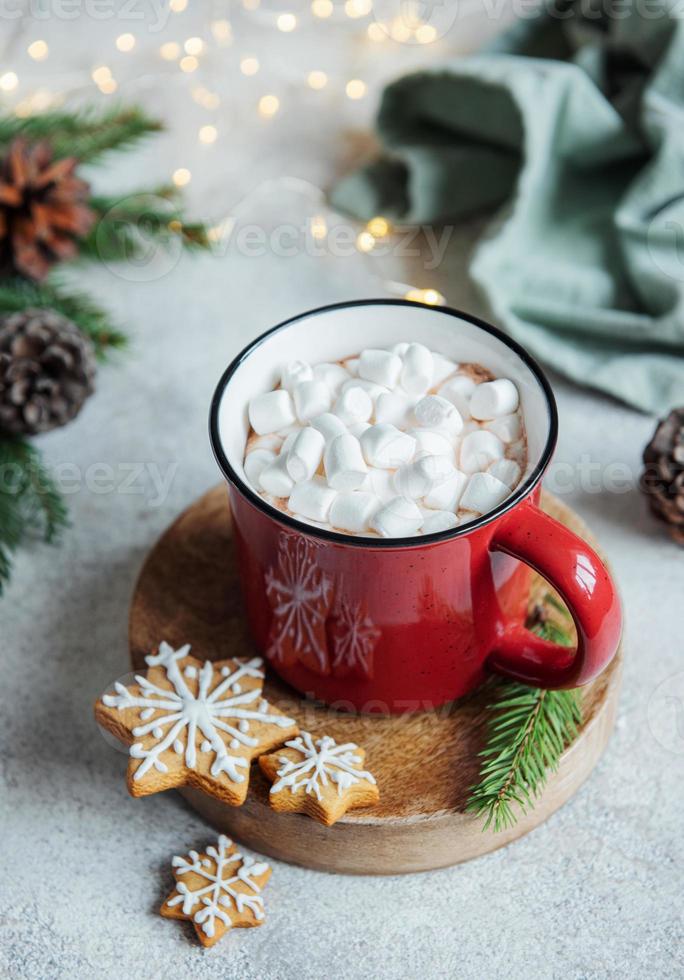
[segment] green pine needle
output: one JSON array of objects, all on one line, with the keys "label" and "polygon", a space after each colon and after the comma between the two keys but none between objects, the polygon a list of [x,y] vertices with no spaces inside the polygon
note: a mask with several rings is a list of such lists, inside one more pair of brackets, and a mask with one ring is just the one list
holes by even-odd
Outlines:
[{"label": "green pine needle", "polygon": [[[581,703],[578,691],[554,691],[537,689],[518,683],[503,683],[497,687],[498,699],[488,707],[494,712],[490,721],[486,746],[480,754],[483,760],[480,772],[480,781],[472,787],[466,810],[485,817],[483,831],[491,827],[497,832],[515,825],[521,812],[525,813],[532,806],[546,783],[549,772],[556,770],[565,747],[576,737],[581,720]],[[559,625],[548,620],[543,620],[531,628],[542,637],[563,645],[571,645],[571,637]],[[565,610],[550,594],[545,601],[568,616]]]},{"label": "green pine needle", "polygon": [[109,151],[127,149],[147,135],[160,131],[163,127],[159,121],[150,117],[137,107],[113,107],[105,111],[91,107],[80,111],[50,111],[23,118],[7,115],[0,118],[0,151],[16,137],[23,136],[30,140],[49,139],[55,158],[73,156],[83,163],[98,163],[104,154]]},{"label": "green pine needle", "polygon": [[74,322],[93,342],[97,356],[103,360],[110,349],[121,349],[127,342],[126,336],[112,324],[108,314],[83,293],[68,290],[56,281],[40,284],[17,278],[0,280],[0,316],[32,307],[49,308],[55,310]]},{"label": "green pine needle", "polygon": [[163,186],[149,191],[144,191],[116,197],[100,195],[91,198],[90,205],[97,212],[98,220],[92,231],[80,244],[80,252],[82,256],[108,261],[130,260],[146,255],[152,242],[167,248],[180,238],[182,245],[188,249],[209,247],[207,230],[203,224],[187,222],[179,202],[179,196],[175,187]]},{"label": "green pine needle", "polygon": [[56,486],[42,463],[40,453],[24,440],[5,437],[0,440],[0,596],[10,576],[12,553],[29,537],[39,535],[48,543],[56,543],[62,530],[68,525],[67,510]]}]

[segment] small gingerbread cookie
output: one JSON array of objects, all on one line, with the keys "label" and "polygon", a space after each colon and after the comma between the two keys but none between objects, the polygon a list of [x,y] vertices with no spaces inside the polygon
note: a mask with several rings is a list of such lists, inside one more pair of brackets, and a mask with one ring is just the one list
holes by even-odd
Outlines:
[{"label": "small gingerbread cookie", "polygon": [[189,784],[231,805],[242,805],[247,795],[251,760],[261,753],[269,751],[297,733],[298,725],[263,698],[263,662],[260,658],[202,662],[189,655],[189,644],[176,651],[162,641],[157,654],[145,657],[150,669],[130,687],[115,683],[115,694],[105,694],[95,705],[95,719],[123,742],[131,745],[127,781],[131,796],[142,796]]},{"label": "small gingerbread cookie", "polygon": [[301,732],[299,736],[289,741],[279,750],[269,755],[261,755],[258,760],[261,769],[272,783],[269,797],[270,807],[279,812],[302,812],[328,826],[332,825],[349,809],[368,806],[379,802],[379,793],[375,779],[370,772],[364,771],[365,751],[352,743],[337,745],[333,738],[326,736],[314,740],[309,732]]},{"label": "small gingerbread cookie", "polygon": [[174,857],[172,861],[176,886],[160,908],[160,914],[165,917],[192,921],[197,935],[203,947],[213,946],[230,928],[241,928],[261,925],[265,916],[261,892],[271,875],[271,867],[266,863],[256,861],[239,853],[231,840],[221,834],[216,847],[208,845],[205,854],[192,850],[187,857]]}]

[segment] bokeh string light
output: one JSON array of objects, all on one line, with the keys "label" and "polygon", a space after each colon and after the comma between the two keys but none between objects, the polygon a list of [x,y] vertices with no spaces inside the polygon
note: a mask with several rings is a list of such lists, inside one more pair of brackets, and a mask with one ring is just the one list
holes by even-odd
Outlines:
[{"label": "bokeh string light", "polygon": [[39,62],[44,60],[48,57],[49,51],[48,45],[43,39],[37,39],[28,45],[27,52],[31,59]]},{"label": "bokeh string light", "polygon": [[170,61],[176,60],[180,57],[181,51],[180,45],[176,42],[165,42],[160,47],[160,54],[163,59]]},{"label": "bokeh string light", "polygon": [[18,77],[16,73],[12,71],[7,71],[0,75],[0,90],[4,92],[12,92],[18,85]]},{"label": "bokeh string light", "polygon": [[117,37],[115,43],[117,48],[120,52],[127,53],[133,50],[136,44],[136,37],[131,33],[123,33]]}]

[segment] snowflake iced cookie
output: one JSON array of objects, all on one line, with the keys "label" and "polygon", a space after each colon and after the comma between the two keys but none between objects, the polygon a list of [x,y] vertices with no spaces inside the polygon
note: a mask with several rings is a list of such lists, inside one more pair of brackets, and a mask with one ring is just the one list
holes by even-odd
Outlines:
[{"label": "snowflake iced cookie", "polygon": [[95,719],[124,743],[130,744],[127,783],[131,796],[143,796],[187,784],[195,787],[231,805],[242,805],[247,794],[251,759],[269,751],[297,733],[298,725],[263,698],[263,661],[258,658],[203,662],[189,655],[190,645],[175,650],[162,641],[157,654],[145,657],[149,668],[145,676],[136,675],[134,685],[127,687],[117,681],[114,694],[105,693],[95,706]]},{"label": "snowflake iced cookie", "polygon": [[365,751],[352,743],[339,745],[328,735],[314,740],[308,732],[301,732],[298,737],[286,742],[284,747],[269,755],[262,755],[258,761],[261,769],[272,784],[269,797],[270,806],[277,812],[302,812],[328,826],[333,825],[348,809],[372,805],[378,802],[379,794],[375,779],[371,773],[364,770]]},{"label": "snowflake iced cookie", "polygon": [[231,840],[221,834],[216,846],[208,846],[204,854],[191,850],[187,857],[175,856],[172,861],[173,871],[176,882],[175,888],[165,900],[160,909],[160,914],[165,917],[192,921],[197,935],[203,947],[213,946],[230,928],[241,928],[261,925],[265,916],[261,892],[271,875],[271,868],[266,862],[258,862],[239,853]]}]

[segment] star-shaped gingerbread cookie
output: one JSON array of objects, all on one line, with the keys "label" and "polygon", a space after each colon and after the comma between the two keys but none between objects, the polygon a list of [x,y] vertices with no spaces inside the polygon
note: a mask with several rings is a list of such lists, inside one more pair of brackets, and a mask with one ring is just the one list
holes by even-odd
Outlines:
[{"label": "star-shaped gingerbread cookie", "polygon": [[188,784],[231,805],[242,805],[247,795],[251,759],[269,751],[297,733],[298,725],[263,698],[263,662],[260,658],[202,662],[189,654],[190,645],[175,650],[162,641],[157,654],[146,657],[149,670],[128,688],[117,681],[114,694],[106,693],[95,705],[95,719],[123,742],[130,745],[127,781],[130,793],[137,797]]},{"label": "star-shaped gingerbread cookie", "polygon": [[221,834],[216,846],[208,846],[204,854],[192,850],[187,857],[174,857],[172,861],[176,886],[160,907],[160,915],[169,918],[191,920],[200,941],[204,947],[212,946],[231,928],[251,927],[261,925],[264,919],[264,905],[261,892],[271,875],[271,867],[266,863],[256,861],[239,853],[231,840]]},{"label": "star-shaped gingerbread cookie", "polygon": [[279,812],[302,812],[328,826],[332,825],[349,809],[373,805],[379,801],[379,792],[372,773],[364,770],[365,751],[352,743],[339,745],[329,735],[313,740],[311,733],[303,732],[274,753],[260,756],[258,760],[261,769],[272,784],[269,796],[270,807]]}]

